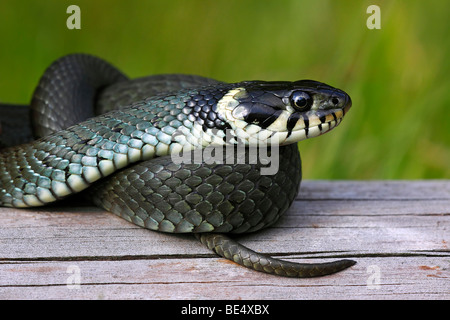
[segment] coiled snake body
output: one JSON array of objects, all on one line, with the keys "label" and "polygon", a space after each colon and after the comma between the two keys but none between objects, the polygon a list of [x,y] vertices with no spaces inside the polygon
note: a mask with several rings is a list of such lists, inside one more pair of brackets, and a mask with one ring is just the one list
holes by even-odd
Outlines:
[{"label": "coiled snake body", "polygon": [[[101,59],[88,55],[77,54],[60,58],[48,68],[35,91],[31,105],[32,131],[37,139],[32,141],[24,134],[20,145],[8,146],[0,151],[0,206],[29,207],[45,205],[89,188],[89,194],[96,204],[142,227],[165,232],[194,233],[206,245],[220,255],[255,270],[291,277],[313,277],[337,272],[354,264],[351,259],[319,264],[302,264],[279,260],[253,251],[239,244],[224,234],[255,231],[273,224],[289,207],[297,194],[301,178],[301,164],[296,142],[325,133],[338,125],[352,104],[345,92],[315,81],[278,82],[248,81],[231,84],[197,76],[165,75],[129,80],[119,71]],[[262,174],[267,165],[258,159],[250,159],[255,150],[266,144],[269,155],[278,156],[278,171],[273,174]],[[192,160],[198,150],[204,151],[202,161],[175,161],[174,155],[186,154]],[[6,107],[0,107],[4,141],[13,141],[5,127]]]}]

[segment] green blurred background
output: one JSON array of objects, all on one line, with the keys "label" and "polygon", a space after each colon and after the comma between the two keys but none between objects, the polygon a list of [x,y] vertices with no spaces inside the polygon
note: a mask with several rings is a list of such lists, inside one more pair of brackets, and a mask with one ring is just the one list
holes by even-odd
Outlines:
[{"label": "green blurred background", "polygon": [[[353,107],[341,125],[331,133],[300,143],[305,179],[450,179],[450,76],[450,37],[448,17],[450,10],[450,0],[345,1],[341,0],[175,0],[157,1],[129,0],[125,1],[105,0],[96,1],[32,0],[24,1],[2,0],[0,4],[0,102],[28,103],[42,71],[54,60],[68,53],[81,52],[94,54],[107,59],[131,77],[162,73],[192,73],[231,82],[245,80],[282,80],[315,79],[343,89],[352,96]],[[381,9],[381,30],[370,30],[366,27],[367,7],[376,3]],[[81,7],[81,30],[68,30],[66,9],[71,3]]]}]

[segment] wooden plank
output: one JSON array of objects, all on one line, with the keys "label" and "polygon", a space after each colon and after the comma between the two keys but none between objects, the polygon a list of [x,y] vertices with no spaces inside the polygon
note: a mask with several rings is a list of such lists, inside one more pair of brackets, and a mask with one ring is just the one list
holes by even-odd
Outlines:
[{"label": "wooden plank", "polygon": [[[5,299],[167,299],[325,299],[437,299],[448,298],[449,291],[448,270],[444,270],[444,264],[448,262],[448,257],[429,257],[425,259],[417,257],[374,257],[358,259],[358,263],[348,271],[335,276],[307,279],[290,279],[263,274],[239,267],[223,259],[212,258],[208,259],[191,258],[182,260],[170,259],[107,261],[72,261],[59,262],[51,261],[2,264],[0,298]],[[76,286],[73,281],[74,267],[80,271],[80,285]]]},{"label": "wooden plank", "polygon": [[328,181],[323,180],[319,181],[303,181],[299,198],[308,199],[324,199],[359,200],[375,199],[384,200],[393,199],[416,200],[420,199],[427,200],[449,200],[450,188],[449,180],[407,180],[401,181],[397,180],[375,181]]},{"label": "wooden plank", "polygon": [[[75,209],[68,209],[64,212],[57,211],[53,212],[45,211],[30,212],[13,209],[2,209],[2,216],[7,221],[14,221],[7,227],[2,227],[0,236],[1,246],[0,256],[2,260],[21,258],[39,259],[46,258],[69,258],[97,256],[133,256],[184,255],[187,251],[194,255],[211,253],[190,235],[178,235],[158,233],[137,227],[113,215],[94,208],[87,208],[93,210],[77,214]],[[446,249],[445,233],[450,222],[446,215],[428,216],[419,215],[410,220],[401,215],[379,216],[308,215],[288,212],[275,226],[257,233],[237,236],[242,243],[257,250],[272,253],[300,252],[347,251],[372,252],[376,249],[378,253],[395,252],[401,242],[404,249],[413,250],[417,248],[424,250]],[[26,226],[17,226],[23,220]],[[334,248],[338,239],[338,248]],[[384,241],[382,248],[378,245]],[[333,207],[333,202],[327,202]],[[354,238],[360,239],[355,243]]]},{"label": "wooden plank", "polygon": [[[450,263],[449,242],[450,180],[439,181],[304,181],[299,196],[287,214],[274,226],[256,233],[238,236],[240,242],[258,251],[269,253],[291,261],[308,262],[330,261],[340,257],[354,258],[358,263],[348,270],[331,276],[309,279],[291,279],[267,275],[246,269],[213,254],[190,235],[177,235],[157,233],[137,227],[111,214],[90,206],[81,207],[57,206],[27,210],[0,208],[0,299],[56,298],[67,299],[255,299],[332,299],[336,298],[379,299],[450,299],[449,267]],[[71,267],[80,274],[80,286],[73,289],[67,286],[67,281],[74,278]]]}]

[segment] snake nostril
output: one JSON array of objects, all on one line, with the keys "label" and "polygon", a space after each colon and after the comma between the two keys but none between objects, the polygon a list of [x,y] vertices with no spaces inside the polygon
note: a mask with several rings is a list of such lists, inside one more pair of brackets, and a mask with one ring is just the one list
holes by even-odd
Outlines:
[{"label": "snake nostril", "polygon": [[331,101],[334,105],[338,105],[340,101],[338,98],[334,97],[334,99],[333,97]]}]

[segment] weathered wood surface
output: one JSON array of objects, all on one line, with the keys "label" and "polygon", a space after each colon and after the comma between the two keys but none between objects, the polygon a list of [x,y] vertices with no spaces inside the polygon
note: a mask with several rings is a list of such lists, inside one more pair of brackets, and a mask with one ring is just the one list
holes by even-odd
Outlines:
[{"label": "weathered wood surface", "polygon": [[450,180],[433,181],[304,181],[300,193],[291,209],[275,226],[254,234],[239,236],[240,241],[251,248],[289,260],[301,262],[320,262],[344,258],[354,259],[359,263],[344,272],[320,278],[294,279],[272,276],[246,269],[213,254],[190,235],[161,234],[140,228],[102,210],[88,206],[75,207],[64,206],[26,210],[0,208],[0,299],[450,299],[450,257],[449,244]]}]

